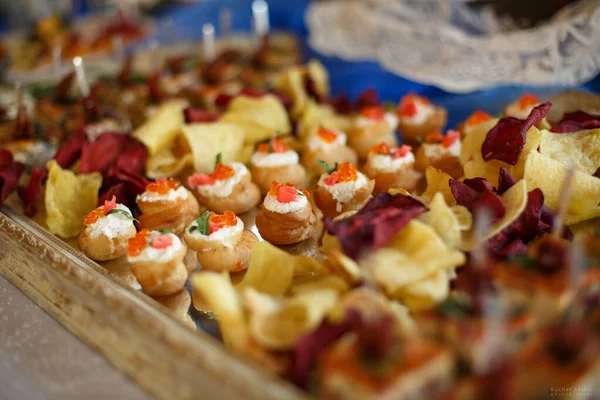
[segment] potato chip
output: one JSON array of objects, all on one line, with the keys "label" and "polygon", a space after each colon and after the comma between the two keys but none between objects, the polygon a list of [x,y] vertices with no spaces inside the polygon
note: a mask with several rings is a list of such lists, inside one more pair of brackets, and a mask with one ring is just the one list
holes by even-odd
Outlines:
[{"label": "potato chip", "polygon": [[250,336],[248,325],[240,299],[230,280],[229,276],[226,272],[220,273],[209,271],[200,271],[191,275],[190,279],[193,290],[193,299],[201,298],[214,313],[218,322],[223,341],[227,348],[238,353],[248,356],[269,371],[281,373],[284,366],[279,358],[256,344]]},{"label": "potato chip", "polygon": [[260,293],[250,287],[244,290],[243,294],[249,313],[249,326],[252,337],[258,344],[272,350],[288,350],[292,348],[300,337],[318,327],[326,315],[335,305],[339,296],[335,290],[323,290],[301,293],[291,298],[283,300],[274,299],[270,296]]},{"label": "potato chip", "polygon": [[314,291],[327,289],[329,290],[333,290],[339,294],[343,294],[349,290],[350,286],[347,281],[338,276],[332,275],[328,275],[326,276],[320,276],[316,278],[304,278],[299,283],[296,279],[290,291],[292,295]]},{"label": "potato chip", "polygon": [[442,171],[429,166],[425,169],[425,176],[427,184],[426,190],[424,192],[419,198],[424,204],[428,204],[437,193],[441,193],[446,204],[451,205],[456,204],[456,202],[449,185],[449,180],[452,179],[450,175]]},{"label": "potato chip", "polygon": [[465,165],[472,157],[474,153],[479,152],[480,154],[482,144],[489,130],[495,126],[498,122],[498,118],[493,118],[473,127],[467,136],[462,141],[459,159],[462,165]]},{"label": "potato chip", "polygon": [[169,147],[180,133],[181,128],[184,123],[184,116],[180,105],[174,102],[166,102],[143,124],[134,131],[133,136],[147,147],[150,156],[154,155],[164,148]]},{"label": "potato chip", "polygon": [[287,69],[281,72],[275,77],[274,84],[274,88],[278,91],[290,97],[293,101],[293,105],[291,111],[292,115],[297,118],[302,114],[309,99],[304,86],[304,78],[305,70],[303,66],[296,66]]},{"label": "potato chip", "polygon": [[285,294],[291,286],[295,271],[296,257],[278,248],[266,241],[256,243],[253,247],[249,266],[243,280],[235,288],[241,290],[251,287],[262,293],[276,296]]},{"label": "potato chip", "polygon": [[[524,180],[520,180],[503,194],[500,198],[506,210],[504,217],[499,221],[493,224],[487,233],[480,238],[482,241],[486,241],[510,225],[523,211],[527,204],[527,190],[528,186]],[[461,241],[459,248],[464,251],[472,251],[483,243],[481,242],[476,242],[474,228],[462,233]]]},{"label": "potato chip", "polygon": [[[568,167],[561,163],[536,151],[531,153],[525,166],[525,180],[529,189],[540,188],[544,195],[545,205],[550,208],[553,212],[557,212],[564,176]],[[572,184],[570,197],[567,212],[565,216],[565,223],[568,225],[576,223],[600,216],[600,179],[594,177],[576,169]]]},{"label": "potato chip", "polygon": [[332,274],[339,276],[343,278],[350,283],[357,283],[362,277],[361,271],[357,263],[343,253],[341,249],[330,248],[326,250],[322,250],[322,252],[326,257],[326,264]]},{"label": "potato chip", "polygon": [[359,265],[369,271],[371,275],[384,289],[388,294],[397,293],[401,288],[423,279],[441,270],[452,269],[465,263],[465,256],[462,252],[450,249],[439,236],[431,226],[417,220],[412,220],[388,242],[385,247],[372,252],[359,260]]},{"label": "potato chip", "polygon": [[298,134],[301,139],[305,140],[312,134],[316,127],[322,126],[327,129],[335,129],[343,132],[347,132],[352,128],[353,122],[351,117],[336,114],[334,109],[330,105],[320,104],[316,103],[314,100],[310,99],[306,103],[298,125]]},{"label": "potato chip", "polygon": [[69,170],[64,170],[52,159],[47,165],[49,173],[45,193],[45,206],[47,214],[47,226],[51,232],[63,238],[69,238],[77,236],[84,227],[83,218],[98,205],[98,192],[102,183],[102,177],[100,173],[94,173],[82,175],[78,175]]},{"label": "potato chip", "polygon": [[213,171],[217,154],[221,153],[223,162],[237,161],[244,144],[244,134],[241,128],[233,124],[222,122],[216,122],[212,123],[201,123],[187,124],[182,126],[182,131],[192,152],[194,160],[194,168],[197,172],[208,173]]},{"label": "potato chip", "polygon": [[418,219],[432,227],[447,245],[453,248],[457,247],[461,239],[461,232],[458,219],[451,209],[445,201],[442,193],[437,192],[428,206],[429,210],[418,217]]},{"label": "potato chip", "polygon": [[456,217],[459,225],[459,229],[462,231],[466,231],[471,229],[473,221],[473,217],[467,208],[463,206],[459,205],[455,205],[450,207],[453,213]]},{"label": "potato chip", "polygon": [[315,83],[316,89],[319,94],[324,97],[328,98],[330,93],[329,80],[329,76],[328,72],[321,62],[315,59],[311,59],[306,65],[307,72],[312,79]]},{"label": "potato chip", "polygon": [[450,286],[450,282],[456,275],[454,269],[438,271],[425,278],[403,287],[391,295],[392,298],[400,299],[406,306],[412,310],[417,310],[430,308],[444,301],[448,297]]},{"label": "potato chip", "polygon": [[222,121],[234,123],[238,125],[243,129],[246,143],[255,143],[270,138],[273,134],[286,135],[291,132],[291,125],[285,107],[277,97],[273,95],[267,95],[260,97],[252,97],[241,95],[236,97],[229,103],[227,111],[221,118]]},{"label": "potato chip", "polygon": [[391,301],[381,293],[366,287],[362,287],[353,290],[345,294],[342,298],[330,312],[328,316],[330,321],[337,323],[341,322],[345,317],[349,309],[353,309],[359,311],[364,318],[372,318],[383,315],[389,315],[395,318],[396,322],[396,326],[401,334],[408,334],[416,332],[416,325],[414,321],[410,316],[406,307],[395,301]]},{"label": "potato chip", "polygon": [[465,178],[483,177],[496,186],[499,176],[499,171],[501,167],[505,168],[512,177],[517,180],[522,179],[525,164],[529,153],[538,148],[541,138],[541,132],[534,126],[529,129],[526,134],[526,141],[519,159],[514,166],[497,160],[484,161],[481,152],[481,145],[485,138],[485,134],[480,134],[484,131],[477,131],[465,138],[465,143],[468,139],[473,141],[466,147],[474,152],[467,156],[464,144],[461,152],[461,157],[463,160],[468,159],[463,165]]},{"label": "potato chip", "polygon": [[600,129],[587,130],[565,134],[555,133],[547,131],[542,131],[542,136],[539,148],[541,154],[560,162],[566,166],[573,165],[577,169],[588,174],[593,175],[600,165]]},{"label": "potato chip", "polygon": [[166,148],[161,150],[153,156],[149,157],[146,163],[146,176],[152,179],[155,179],[167,177],[174,177],[183,171],[185,167],[193,165],[194,161],[193,155],[190,153],[185,154],[182,156],[178,157],[174,155],[172,149]]}]

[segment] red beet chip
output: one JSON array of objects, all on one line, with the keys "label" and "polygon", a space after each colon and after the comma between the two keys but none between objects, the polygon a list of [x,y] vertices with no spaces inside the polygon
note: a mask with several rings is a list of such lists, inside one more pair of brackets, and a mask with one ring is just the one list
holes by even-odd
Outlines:
[{"label": "red beet chip", "polygon": [[82,151],[79,172],[83,174],[94,172],[100,172],[104,177],[109,169],[114,163],[128,139],[126,135],[117,133],[111,133],[108,132],[100,134],[94,142],[86,142]]},{"label": "red beet chip", "polygon": [[528,254],[528,247],[521,239],[517,238],[511,241],[503,247],[500,253],[502,257],[509,257],[521,254]]},{"label": "red beet chip", "polygon": [[184,110],[185,122],[189,123],[212,122],[217,120],[221,115],[218,113],[189,107]]},{"label": "red beet chip", "polygon": [[37,212],[37,203],[40,198],[42,185],[47,178],[47,172],[48,171],[36,168],[33,169],[29,182],[27,186],[18,188],[18,194],[24,205],[24,213],[29,217],[33,217]]},{"label": "red beet chip", "polygon": [[343,321],[339,324],[334,324],[325,319],[320,327],[300,338],[296,343],[292,351],[291,362],[291,374],[292,380],[298,387],[306,389],[309,382],[309,373],[316,364],[321,354],[325,350],[344,335],[352,330],[357,324],[356,317],[356,313],[347,313]]},{"label": "red beet chip", "polygon": [[428,208],[419,201],[409,196],[399,194],[395,195],[384,193],[373,198],[355,215],[335,222],[325,217],[324,223],[328,232],[336,236],[340,241],[345,254],[349,257],[356,260],[364,250],[376,250],[384,245],[399,231],[414,218],[428,210]]},{"label": "red beet chip", "polygon": [[117,203],[124,204],[126,205],[131,204],[131,197],[128,189],[126,183],[119,183],[111,187],[100,195],[98,202],[98,206],[103,205],[105,201],[108,201],[115,197]]},{"label": "red beet chip", "polygon": [[503,218],[506,212],[505,207],[500,198],[496,193],[492,185],[483,178],[475,178],[471,179],[467,179],[463,182],[454,179],[450,179],[449,184],[452,192],[458,204],[464,206],[474,215],[485,208],[490,214],[492,223],[497,221]]},{"label": "red beet chip", "polygon": [[373,88],[368,88],[358,95],[356,103],[355,109],[360,110],[366,107],[372,107],[379,106],[380,100],[377,91]]},{"label": "red beet chip", "polygon": [[570,113],[565,113],[561,121],[557,125],[552,126],[551,131],[557,133],[564,133],[577,132],[583,130],[600,128],[600,115],[594,115],[581,111],[578,111]]},{"label": "red beet chip", "polygon": [[595,177],[600,178],[600,167],[598,167],[598,168],[593,175]]},{"label": "red beet chip", "polygon": [[124,170],[134,174],[142,175],[144,173],[146,161],[148,156],[147,147],[130,136],[127,136],[128,141],[119,155],[114,165],[116,168]]},{"label": "red beet chip", "polygon": [[84,145],[88,142],[86,137],[85,128],[81,128],[61,145],[56,154],[54,158],[59,165],[63,168],[69,168],[81,155]]},{"label": "red beet chip", "polygon": [[503,194],[515,184],[516,184],[516,180],[511,176],[505,168],[501,167],[499,171],[499,179],[497,191],[498,194],[501,195]]},{"label": "red beet chip", "polygon": [[521,120],[511,117],[506,117],[499,120],[497,124],[488,132],[482,145],[481,152],[483,158],[486,162],[493,159],[505,162],[511,165],[516,165],[526,141],[526,131],[544,118],[551,106],[551,102],[546,102],[534,108],[525,120]]},{"label": "red beet chip", "polygon": [[9,150],[1,149],[0,152],[0,207],[2,207],[6,198],[14,191],[17,190],[19,183],[19,179],[25,168],[24,164],[13,159],[13,154]]},{"label": "red beet chip", "polygon": [[354,106],[346,94],[341,94],[329,100],[329,104],[333,107],[338,114],[351,114],[354,110]]}]

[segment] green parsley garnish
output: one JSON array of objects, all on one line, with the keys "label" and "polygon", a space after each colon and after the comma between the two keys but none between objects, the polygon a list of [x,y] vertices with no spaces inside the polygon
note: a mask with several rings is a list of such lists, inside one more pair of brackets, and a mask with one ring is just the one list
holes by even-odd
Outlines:
[{"label": "green parsley garnish", "polygon": [[207,311],[209,312],[203,312],[206,317],[212,320],[216,320],[217,318],[215,313],[211,311]]},{"label": "green parsley garnish", "polygon": [[305,197],[304,193],[302,191],[298,190],[297,193],[299,196]]},{"label": "green parsley garnish", "polygon": [[222,163],[222,153],[218,153],[216,157],[215,165],[215,169],[218,164]]},{"label": "green parsley garnish", "polygon": [[167,234],[171,233],[171,231],[167,229],[161,229],[158,231],[162,234]]},{"label": "green parsley garnish", "polygon": [[107,213],[107,215],[116,214],[121,214],[127,217],[131,220],[135,220],[131,214],[126,210],[115,208],[113,209]]},{"label": "green parsley garnish", "polygon": [[520,266],[525,269],[535,269],[536,267],[536,262],[526,254],[517,254],[513,256],[512,256],[507,259],[510,262],[512,262]]},{"label": "green parsley garnish", "polygon": [[208,235],[209,233],[209,223],[211,215],[210,211],[206,210],[202,213],[202,214],[196,221],[197,224],[190,227],[189,232],[191,233],[197,230],[202,234],[204,235]]},{"label": "green parsley garnish", "polygon": [[325,169],[328,174],[330,174],[336,171],[338,167],[338,162],[335,162],[335,163],[332,169],[328,164],[328,163],[323,160],[317,160],[318,163]]}]

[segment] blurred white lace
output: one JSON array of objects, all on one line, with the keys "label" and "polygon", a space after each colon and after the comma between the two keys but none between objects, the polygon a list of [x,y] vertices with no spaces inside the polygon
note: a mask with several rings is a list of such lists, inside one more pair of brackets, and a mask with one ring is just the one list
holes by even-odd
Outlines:
[{"label": "blurred white lace", "polygon": [[324,54],[351,60],[377,60],[386,69],[405,78],[422,83],[434,85],[451,92],[463,93],[505,84],[574,86],[590,80],[600,72],[600,0],[581,0],[562,9],[544,24],[528,29],[518,30],[508,22],[499,18],[488,8],[469,8],[464,1],[448,0],[335,0],[326,2],[312,2],[306,16],[311,47]]}]

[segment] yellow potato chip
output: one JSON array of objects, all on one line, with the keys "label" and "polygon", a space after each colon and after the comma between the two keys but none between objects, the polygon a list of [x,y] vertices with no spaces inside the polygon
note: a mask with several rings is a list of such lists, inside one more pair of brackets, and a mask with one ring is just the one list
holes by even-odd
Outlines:
[{"label": "yellow potato chip", "polygon": [[294,277],[296,260],[294,256],[265,241],[255,243],[252,249],[250,264],[245,275],[243,280],[235,288],[241,290],[251,287],[262,293],[275,296],[285,294],[291,286]]},{"label": "yellow potato chip", "polygon": [[427,184],[425,192],[418,198],[426,204],[430,202],[437,193],[441,193],[446,204],[451,205],[456,203],[448,182],[451,178],[451,176],[444,172],[429,166],[425,169],[425,176]]},{"label": "yellow potato chip", "polygon": [[339,296],[335,290],[324,290],[312,291],[298,294],[291,298],[283,300],[275,299],[268,295],[261,293],[249,287],[244,290],[243,294],[249,313],[249,325],[251,336],[259,345],[272,350],[289,350],[294,346],[299,338],[317,328],[327,314],[335,305]]},{"label": "yellow potato chip", "polygon": [[334,110],[331,106],[317,103],[311,99],[307,101],[298,125],[298,134],[301,139],[304,140],[310,136],[317,127],[321,126],[327,129],[335,129],[343,132],[347,132],[352,128],[353,122],[350,117],[336,114]]},{"label": "yellow potato chip", "polygon": [[192,152],[194,160],[194,168],[197,172],[208,173],[213,171],[217,154],[221,153],[223,162],[237,161],[240,153],[244,145],[244,134],[241,128],[233,124],[222,122],[214,122],[212,123],[199,123],[189,124],[182,126],[182,131]]},{"label": "yellow potato chip", "polygon": [[49,173],[45,193],[45,206],[47,214],[47,226],[51,232],[63,238],[71,238],[77,236],[84,227],[83,218],[98,205],[98,192],[102,183],[102,175],[96,172],[90,174],[78,175],[69,170],[64,170],[52,159],[47,165]]},{"label": "yellow potato chip", "polygon": [[473,219],[471,214],[466,207],[458,205],[450,207],[452,211],[456,217],[459,225],[459,230],[464,231],[469,230],[472,226]]},{"label": "yellow potato chip", "polygon": [[461,232],[458,219],[451,209],[444,200],[442,193],[438,192],[433,198],[433,200],[428,204],[429,210],[419,216],[419,220],[431,226],[447,245],[453,248],[457,247],[461,239]]},{"label": "yellow potato chip", "polygon": [[329,77],[328,72],[321,62],[315,59],[311,59],[306,65],[307,72],[311,78],[315,83],[316,89],[319,94],[325,97],[329,97],[330,92],[329,81]]},{"label": "yellow potato chip", "polygon": [[465,260],[465,256],[462,252],[450,249],[431,226],[417,220],[412,220],[386,244],[386,246],[370,253],[359,260],[359,265],[368,271],[375,281],[379,283],[388,294],[397,293],[401,288],[423,279],[441,270],[452,269],[463,264]]},{"label": "yellow potato chip", "polygon": [[[568,167],[560,162],[541,154],[536,151],[531,153],[527,161],[525,168],[525,180],[529,189],[540,188],[544,194],[544,204],[556,213],[558,210],[558,205],[562,188],[564,176]],[[594,177],[576,169],[572,184],[570,197],[567,212],[565,216],[565,223],[570,225],[593,218],[600,216],[600,179]]]},{"label": "yellow potato chip", "polygon": [[320,276],[316,278],[304,278],[299,283],[296,279],[290,291],[291,295],[326,289],[333,290],[339,294],[342,294],[350,290],[350,286],[347,281],[338,276],[332,275],[328,275],[326,276]]},{"label": "yellow potato chip", "polygon": [[292,98],[293,104],[291,111],[292,115],[297,118],[301,115],[309,99],[304,87],[304,79],[305,69],[301,66],[295,66],[287,69],[279,73],[274,80],[274,88],[278,91]]},{"label": "yellow potato chip", "polygon": [[146,163],[146,175],[152,179],[156,179],[166,177],[174,177],[183,171],[185,167],[193,165],[194,159],[191,153],[184,154],[183,156],[178,157],[174,155],[171,149],[166,148],[161,150],[153,156],[149,157]]},{"label": "yellow potato chip", "polygon": [[166,102],[143,124],[134,131],[133,136],[146,146],[151,157],[164,148],[169,147],[175,140],[180,133],[181,128],[184,123],[184,116],[180,105],[174,102]]},{"label": "yellow potato chip", "polygon": [[456,275],[453,269],[438,271],[424,278],[409,285],[402,287],[390,297],[400,299],[406,306],[412,310],[417,310],[430,308],[444,301],[448,297],[450,286],[450,282]]},{"label": "yellow potato chip", "polygon": [[542,136],[539,148],[541,154],[560,162],[566,166],[573,165],[577,169],[588,174],[593,175],[600,165],[600,129],[587,130],[565,134],[554,133],[547,131],[542,131]]},{"label": "yellow potato chip", "polygon": [[481,237],[481,242],[476,239],[474,229],[462,232],[461,242],[459,248],[464,251],[471,251],[479,246],[485,241],[492,237],[507,227],[522,213],[526,206],[527,202],[527,190],[528,186],[524,180],[520,180],[503,194],[501,198],[506,210],[505,215],[501,220],[493,224],[487,233]]},{"label": "yellow potato chip", "polygon": [[291,131],[291,125],[285,108],[281,101],[274,95],[266,95],[258,98],[241,95],[236,97],[229,103],[227,111],[222,117],[223,121],[235,122],[243,129],[245,134],[247,143],[251,143],[267,139],[277,132],[280,135],[288,135]]},{"label": "yellow potato chip", "polygon": [[494,118],[484,122],[472,128],[467,136],[462,140],[460,155],[459,159],[462,165],[465,165],[472,157],[474,153],[481,151],[482,144],[489,130],[497,124],[498,120]]}]

